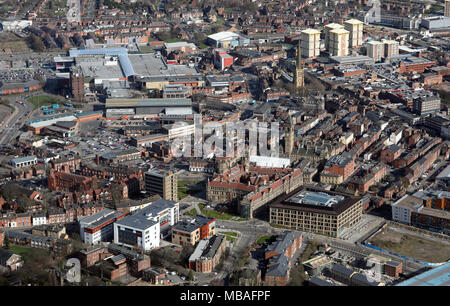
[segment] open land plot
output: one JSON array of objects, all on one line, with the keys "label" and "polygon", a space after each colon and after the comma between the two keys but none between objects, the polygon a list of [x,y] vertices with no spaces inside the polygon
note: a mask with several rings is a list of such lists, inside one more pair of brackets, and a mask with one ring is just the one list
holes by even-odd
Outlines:
[{"label": "open land plot", "polygon": [[446,241],[441,241],[436,238],[429,238],[426,236],[411,232],[410,234],[406,233],[405,230],[399,230],[389,225],[388,227],[371,238],[370,238],[368,242],[375,246],[388,250],[413,258],[427,262],[438,263],[446,261],[450,259],[450,243]]}]

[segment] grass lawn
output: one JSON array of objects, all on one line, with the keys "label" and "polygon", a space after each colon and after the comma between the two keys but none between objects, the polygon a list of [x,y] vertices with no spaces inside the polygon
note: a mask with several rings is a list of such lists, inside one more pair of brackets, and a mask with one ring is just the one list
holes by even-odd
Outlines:
[{"label": "grass lawn", "polygon": [[63,102],[55,97],[46,95],[43,95],[39,96],[35,96],[28,98],[28,101],[33,104],[35,110],[41,107],[53,104],[62,104]]},{"label": "grass lawn", "polygon": [[183,39],[175,38],[172,38],[168,39],[164,42],[169,43],[180,42],[184,41]]},{"label": "grass lawn", "polygon": [[150,46],[139,46],[139,48],[143,54],[147,53],[151,53],[153,52],[153,48]]},{"label": "grass lawn", "polygon": [[199,204],[198,206],[203,214],[208,217],[217,219],[228,220],[229,220],[236,216],[234,216],[226,213],[220,213],[216,211],[211,209],[211,210],[203,208],[206,206],[203,204]]},{"label": "grass lawn", "polygon": [[269,235],[265,236],[263,236],[259,237],[257,241],[255,241],[259,244],[262,244],[272,239],[273,236]]},{"label": "grass lawn", "polygon": [[237,237],[238,235],[238,233],[234,232],[220,232],[220,234],[224,234],[222,235]]},{"label": "grass lawn", "polygon": [[194,209],[196,208],[192,209],[184,213],[186,215],[193,216],[197,215],[196,209]]},{"label": "grass lawn", "polygon": [[197,190],[193,190],[188,187],[188,185],[196,185],[196,184],[201,181],[178,181],[178,197],[180,200],[184,198],[189,195],[192,195],[200,191]]},{"label": "grass lawn", "polygon": [[50,255],[48,251],[42,249],[27,247],[14,245],[10,245],[8,249],[12,253],[20,255],[26,263],[34,260],[34,256],[35,257],[39,255],[48,256]]},{"label": "grass lawn", "polygon": [[31,250],[31,248],[29,247],[17,246],[13,245],[8,248],[9,251],[13,253],[21,256],[24,258],[26,258],[30,252]]},{"label": "grass lawn", "polygon": [[236,238],[228,236],[226,236],[226,240],[231,241],[234,243],[236,240]]}]

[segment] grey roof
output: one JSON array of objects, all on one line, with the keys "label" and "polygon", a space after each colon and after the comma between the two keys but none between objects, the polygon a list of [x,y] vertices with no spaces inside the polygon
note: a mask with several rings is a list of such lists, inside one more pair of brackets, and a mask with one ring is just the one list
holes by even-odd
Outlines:
[{"label": "grey roof", "polygon": [[140,254],[135,251],[131,250],[113,243],[110,243],[108,246],[108,251],[114,254],[122,254],[127,258],[133,260],[141,260],[145,258],[146,256],[147,255]]},{"label": "grey roof", "polygon": [[133,212],[133,214],[120,219],[115,223],[118,225],[144,230],[158,223],[157,217],[159,213],[166,209],[174,207],[177,203],[176,202],[163,199],[160,199],[144,208]]},{"label": "grey roof", "polygon": [[4,263],[14,254],[4,249],[0,248],[0,263]]},{"label": "grey roof", "polygon": [[112,260],[115,265],[116,263],[126,259],[126,258],[123,254],[119,254],[114,256],[110,259]]},{"label": "grey roof", "polygon": [[338,274],[342,275],[347,278],[350,279],[350,277],[354,272],[353,270],[338,264],[333,264],[331,268],[331,271]]},{"label": "grey roof", "polygon": [[80,218],[80,223],[86,224],[86,228],[94,228],[103,224],[109,221],[114,220],[122,215],[124,213],[113,210],[106,208],[103,209],[103,210],[95,214],[88,216],[87,216]]},{"label": "grey roof", "polygon": [[37,160],[37,157],[33,155],[33,156],[20,157],[18,158],[11,159],[11,162],[16,163],[29,162]]},{"label": "grey roof", "polygon": [[175,230],[179,230],[187,232],[192,232],[198,228],[206,225],[215,219],[203,216],[196,215],[198,216],[194,216],[189,220],[184,220],[177,223],[173,228]]},{"label": "grey roof", "polygon": [[286,276],[287,273],[289,269],[289,258],[283,255],[278,255],[276,256],[275,256],[270,259],[268,267],[267,266],[266,276],[277,276],[282,277]]},{"label": "grey roof", "polygon": [[333,283],[317,277],[311,277],[308,281],[308,282],[317,286],[336,286]]},{"label": "grey roof", "polygon": [[303,234],[301,232],[293,231],[285,231],[278,237],[276,241],[271,244],[267,247],[267,251],[273,251],[279,254],[283,254],[288,247],[292,245],[294,240]]},{"label": "grey roof", "polygon": [[216,254],[218,249],[225,239],[225,236],[223,235],[216,235],[209,239],[209,242],[207,246],[203,251],[201,256],[204,257],[209,258],[213,258]]},{"label": "grey roof", "polygon": [[352,280],[356,280],[358,281],[360,285],[371,286],[377,286],[381,283],[361,273],[357,273],[352,276]]}]

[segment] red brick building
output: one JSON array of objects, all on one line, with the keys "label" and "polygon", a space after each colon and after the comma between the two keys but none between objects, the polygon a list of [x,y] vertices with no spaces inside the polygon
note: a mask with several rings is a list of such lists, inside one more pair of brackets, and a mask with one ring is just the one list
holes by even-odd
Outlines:
[{"label": "red brick building", "polygon": [[49,190],[54,191],[86,191],[92,189],[97,189],[97,184],[95,177],[91,178],[69,173],[59,171],[55,171],[51,170],[48,179],[48,186]]}]

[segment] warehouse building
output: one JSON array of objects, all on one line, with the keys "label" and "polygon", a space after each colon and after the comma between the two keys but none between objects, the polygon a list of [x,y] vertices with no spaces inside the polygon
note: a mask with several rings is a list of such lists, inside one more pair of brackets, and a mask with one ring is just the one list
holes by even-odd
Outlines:
[{"label": "warehouse building", "polygon": [[136,118],[157,117],[162,114],[169,115],[188,115],[192,114],[192,103],[191,99],[172,99],[157,98],[153,99],[106,99],[106,118],[119,118],[124,116]]},{"label": "warehouse building", "polygon": [[420,274],[402,282],[396,285],[397,286],[450,286],[450,263],[446,263],[442,265]]},{"label": "warehouse building", "polygon": [[37,157],[35,156],[29,156],[25,157],[15,158],[10,160],[10,164],[15,168],[18,168],[30,166],[37,164]]}]

